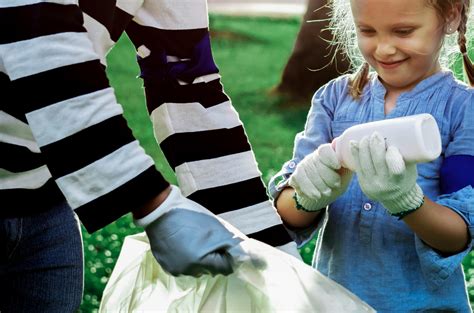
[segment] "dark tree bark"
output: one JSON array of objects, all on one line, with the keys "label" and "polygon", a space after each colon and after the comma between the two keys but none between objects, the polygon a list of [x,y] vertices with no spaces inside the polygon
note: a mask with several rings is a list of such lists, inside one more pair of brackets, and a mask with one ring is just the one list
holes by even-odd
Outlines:
[{"label": "dark tree bark", "polygon": [[330,80],[340,75],[348,70],[349,64],[339,52],[335,59],[332,63],[335,48],[326,41],[333,39],[332,33],[326,29],[329,23],[328,19],[330,10],[327,6],[327,0],[308,0],[308,6],[291,55],[283,71],[280,83],[275,89],[276,93],[283,95],[299,103],[307,103],[316,90]]}]

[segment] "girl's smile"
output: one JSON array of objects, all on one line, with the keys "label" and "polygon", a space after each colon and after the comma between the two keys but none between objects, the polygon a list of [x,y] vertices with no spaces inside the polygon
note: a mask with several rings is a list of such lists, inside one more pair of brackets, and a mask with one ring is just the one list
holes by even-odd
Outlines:
[{"label": "girl's smile", "polygon": [[388,61],[376,60],[377,62],[380,66],[381,67],[387,70],[392,69],[394,69],[400,66],[404,62],[409,59],[407,58],[405,59],[404,59],[396,61]]}]

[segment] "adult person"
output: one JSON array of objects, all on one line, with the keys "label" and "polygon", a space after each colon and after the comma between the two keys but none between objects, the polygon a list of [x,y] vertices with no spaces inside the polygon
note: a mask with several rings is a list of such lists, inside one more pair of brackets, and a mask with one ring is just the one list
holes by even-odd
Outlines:
[{"label": "adult person", "polygon": [[[0,2],[0,89],[3,98],[0,105],[0,198],[2,202],[0,213],[0,292],[0,312],[74,312],[81,302],[83,266],[80,231],[75,218],[75,213],[89,232],[102,228],[132,210],[137,224],[144,226],[156,258],[170,273],[197,275],[207,272],[214,274],[232,272],[230,254],[238,252],[238,239],[198,203],[202,204],[250,236],[295,253],[295,249],[266,195],[254,157],[241,123],[222,87],[210,50],[205,1],[139,1],[9,0]],[[139,62],[145,84],[148,108],[152,115],[156,135],[171,165],[176,171],[181,189],[170,185],[154,167],[153,161],[142,149],[127,126],[105,73],[105,54],[125,30],[139,51]]]}]

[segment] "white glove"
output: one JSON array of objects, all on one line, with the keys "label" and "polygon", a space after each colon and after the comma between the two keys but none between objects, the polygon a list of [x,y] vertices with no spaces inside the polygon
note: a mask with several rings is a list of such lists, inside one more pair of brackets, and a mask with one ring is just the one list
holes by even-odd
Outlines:
[{"label": "white glove", "polygon": [[150,242],[152,253],[160,265],[167,271],[173,275],[186,275],[199,276],[203,274],[222,274],[227,275],[233,273],[234,260],[241,260],[246,258],[246,254],[242,249],[240,245],[243,239],[241,234],[233,230],[231,226],[225,225],[212,213],[197,203],[184,197],[177,186],[172,186],[171,193],[159,207],[143,218],[134,221],[139,226],[144,227]]},{"label": "white glove", "polygon": [[295,171],[290,178],[289,185],[295,189],[296,193],[296,202],[306,211],[319,211],[337,199],[347,188],[352,177],[352,172],[347,169],[343,168],[338,160],[335,152],[329,143],[320,146],[312,153],[306,156],[298,165]]},{"label": "white glove", "polygon": [[384,207],[389,211],[391,215],[402,217],[411,212],[419,208],[424,203],[423,192],[416,182],[417,175],[416,163],[409,164],[405,164],[402,156],[396,147],[392,146],[387,147],[384,139],[379,133],[375,132],[370,136],[365,136],[359,142],[351,141],[351,152],[355,162],[358,179],[361,189],[370,199],[381,202]]}]

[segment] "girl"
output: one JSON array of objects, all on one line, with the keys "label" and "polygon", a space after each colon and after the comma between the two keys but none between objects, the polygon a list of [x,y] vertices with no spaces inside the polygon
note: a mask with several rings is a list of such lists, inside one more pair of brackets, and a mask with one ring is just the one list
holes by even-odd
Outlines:
[{"label": "girl", "polygon": [[[313,265],[324,274],[345,286],[380,312],[470,312],[461,263],[464,256],[471,250],[474,227],[474,100],[474,90],[454,78],[452,73],[441,69],[440,54],[446,35],[457,33],[458,44],[463,56],[464,67],[471,85],[474,84],[473,66],[466,52],[466,32],[470,0],[334,0],[334,23],[337,34],[347,36],[340,40],[352,51],[351,40],[356,41],[364,62],[356,73],[333,80],[316,92],[304,131],[296,136],[293,157],[270,182],[270,189],[279,213],[300,243],[308,239],[317,224],[320,231]],[[437,160],[422,164],[405,164],[396,147],[386,147],[383,137],[376,133],[351,144],[351,152],[357,163],[355,174],[341,167],[329,143],[351,125],[420,113],[430,113],[437,121],[442,136],[442,154]],[[354,36],[346,28],[342,17],[350,18]],[[376,72],[370,74],[369,66]]]}]

